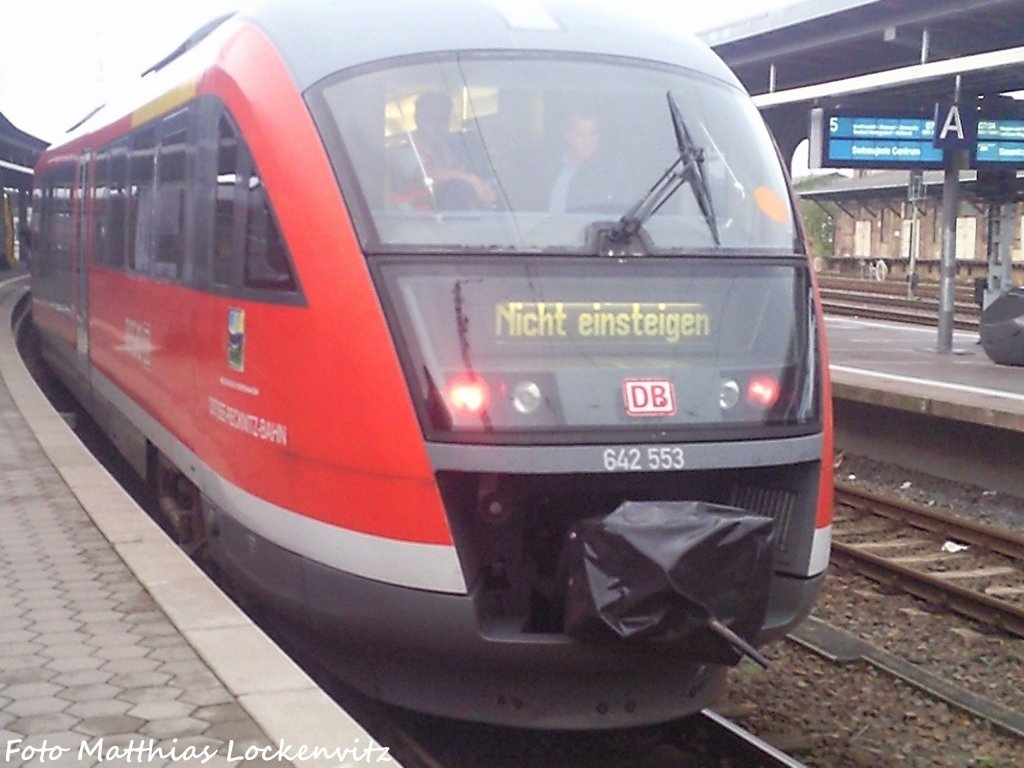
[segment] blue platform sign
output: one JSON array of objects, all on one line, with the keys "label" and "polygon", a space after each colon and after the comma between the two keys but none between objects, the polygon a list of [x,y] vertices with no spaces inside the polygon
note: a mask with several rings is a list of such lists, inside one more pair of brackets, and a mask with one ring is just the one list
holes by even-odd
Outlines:
[{"label": "blue platform sign", "polygon": [[897,167],[907,165],[918,166],[923,164],[936,165],[941,164],[943,156],[942,150],[931,146],[930,142],[882,140],[878,139],[864,140],[850,140],[836,139],[829,142],[829,159],[834,162],[838,161],[855,164],[887,165]]},{"label": "blue platform sign", "polygon": [[832,115],[829,119],[829,136],[834,139],[848,138],[854,140],[876,139],[885,140],[901,140],[918,141],[931,140],[933,131],[933,120],[921,118],[875,116],[854,116]]},{"label": "blue platform sign", "polygon": [[811,111],[810,142],[810,164],[812,168],[942,169],[945,150],[967,150],[971,152],[971,166],[990,170],[1024,168],[1024,115],[1011,118],[980,116],[977,105],[936,104],[933,115],[893,114],[817,108]]},{"label": "blue platform sign", "polygon": [[812,113],[812,167],[865,168],[942,168],[943,151],[933,146],[934,120],[930,117],[909,115],[861,114],[848,112],[816,110]]},{"label": "blue platform sign", "polygon": [[979,165],[1004,167],[1017,166],[1024,167],[1024,120],[1002,119],[980,119],[978,123],[978,132],[975,163]]}]

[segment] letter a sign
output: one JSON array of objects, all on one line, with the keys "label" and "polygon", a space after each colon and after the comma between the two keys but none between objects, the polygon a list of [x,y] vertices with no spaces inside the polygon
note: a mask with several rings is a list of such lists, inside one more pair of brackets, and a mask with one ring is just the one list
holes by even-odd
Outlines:
[{"label": "letter a sign", "polygon": [[938,103],[935,107],[935,121],[933,137],[933,146],[946,150],[969,150],[975,147],[977,136],[977,115],[973,105],[964,105],[953,103]]}]

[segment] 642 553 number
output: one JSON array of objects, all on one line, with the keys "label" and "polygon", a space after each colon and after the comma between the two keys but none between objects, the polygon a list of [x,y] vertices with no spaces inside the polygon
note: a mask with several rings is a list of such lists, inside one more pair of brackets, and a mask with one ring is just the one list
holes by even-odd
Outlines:
[{"label": "642 553 number", "polygon": [[683,447],[677,446],[652,446],[650,447],[613,447],[605,449],[602,454],[603,469],[610,472],[679,470],[685,468],[685,459]]}]

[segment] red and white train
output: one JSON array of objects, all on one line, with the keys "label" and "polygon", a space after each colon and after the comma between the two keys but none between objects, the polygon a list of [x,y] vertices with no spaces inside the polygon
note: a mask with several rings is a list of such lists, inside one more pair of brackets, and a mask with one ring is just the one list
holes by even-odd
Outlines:
[{"label": "red and white train", "polygon": [[684,35],[580,4],[386,0],[370,4],[288,0],[211,22],[141,80],[139,93],[99,111],[41,157],[33,200],[33,316],[52,366],[137,469],[160,489],[178,537],[264,599],[333,641],[337,672],[384,700],[444,715],[542,727],[593,728],[662,721],[701,709],[717,696],[730,663],[789,630],[808,613],[827,569],[831,518],[831,401],[820,303],[787,177],[761,118],[734,76],[704,45]]}]

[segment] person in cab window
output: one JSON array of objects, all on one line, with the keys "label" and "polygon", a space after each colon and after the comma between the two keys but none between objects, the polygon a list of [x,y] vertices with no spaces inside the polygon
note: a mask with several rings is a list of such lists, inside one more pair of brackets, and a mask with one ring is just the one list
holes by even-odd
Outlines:
[{"label": "person in cab window", "polygon": [[394,202],[400,206],[420,210],[479,209],[493,207],[496,198],[495,190],[489,183],[471,170],[470,158],[461,134],[450,132],[452,104],[448,96],[439,92],[426,92],[416,99],[414,116],[416,129],[408,133],[408,144],[398,158],[393,176]]},{"label": "person in cab window", "polygon": [[548,211],[557,213],[586,210],[599,203],[600,190],[606,186],[601,179],[595,158],[600,142],[599,122],[593,116],[578,112],[572,114],[566,123],[562,133],[565,143],[565,149],[550,186]]}]

